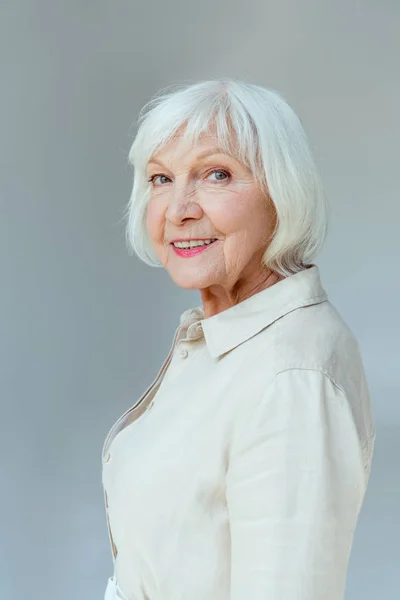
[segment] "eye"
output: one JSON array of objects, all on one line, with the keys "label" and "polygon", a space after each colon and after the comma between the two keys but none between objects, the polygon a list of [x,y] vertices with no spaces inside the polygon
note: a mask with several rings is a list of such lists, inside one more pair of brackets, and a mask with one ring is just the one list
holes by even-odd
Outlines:
[{"label": "eye", "polygon": [[[170,179],[166,176],[161,174],[154,174],[147,180],[149,183],[153,183],[154,184],[156,179],[159,178]],[[165,182],[162,182],[157,184],[155,185],[163,185],[161,184]]]},{"label": "eye", "polygon": [[[216,175],[215,181],[224,181],[229,178],[229,174],[227,171],[219,169],[213,169],[212,171],[208,173],[207,177],[209,177],[212,175]],[[219,176],[222,175],[222,177]]]}]

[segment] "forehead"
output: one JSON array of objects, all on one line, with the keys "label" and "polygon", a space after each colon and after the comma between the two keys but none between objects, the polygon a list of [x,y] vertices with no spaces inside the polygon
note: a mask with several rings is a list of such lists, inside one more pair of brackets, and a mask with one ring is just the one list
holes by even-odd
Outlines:
[{"label": "forehead", "polygon": [[236,151],[236,137],[233,133],[229,135],[228,143],[219,140],[214,127],[210,127],[209,131],[200,133],[196,138],[187,134],[187,133],[182,127],[166,142],[157,150],[150,157],[148,162],[166,160],[173,160],[177,159],[182,160],[189,161],[198,159],[212,153],[222,153],[237,159],[238,161],[238,154]]}]

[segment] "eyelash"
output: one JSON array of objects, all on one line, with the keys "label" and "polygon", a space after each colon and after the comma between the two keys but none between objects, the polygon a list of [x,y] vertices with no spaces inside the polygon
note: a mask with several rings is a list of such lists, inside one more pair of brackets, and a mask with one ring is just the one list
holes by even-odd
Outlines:
[{"label": "eyelash", "polygon": [[[206,177],[207,177],[213,173],[218,172],[222,172],[228,177],[224,180],[219,180],[224,182],[228,180],[230,176],[230,174],[226,169],[214,168],[206,173]],[[168,177],[161,173],[157,173],[153,175],[147,180],[149,182],[147,183],[152,183],[155,178],[161,176]]]}]

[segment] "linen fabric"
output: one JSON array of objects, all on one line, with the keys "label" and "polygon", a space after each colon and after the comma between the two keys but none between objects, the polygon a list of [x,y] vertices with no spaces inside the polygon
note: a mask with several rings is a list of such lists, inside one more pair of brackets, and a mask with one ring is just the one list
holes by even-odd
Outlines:
[{"label": "linen fabric", "polygon": [[154,381],[137,402],[116,421],[105,440],[102,457],[102,476],[114,571],[107,597],[140,600],[344,600],[346,576],[355,529],[368,484],[376,435],[370,397],[359,346],[353,332],[331,303],[321,282],[319,267],[314,264],[206,320],[201,306],[183,311],[169,353]]}]

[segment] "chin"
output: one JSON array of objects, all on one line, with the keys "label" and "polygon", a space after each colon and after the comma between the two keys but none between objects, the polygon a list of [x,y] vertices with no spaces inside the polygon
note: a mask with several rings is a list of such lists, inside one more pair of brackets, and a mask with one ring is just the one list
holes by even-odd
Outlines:
[{"label": "chin", "polygon": [[181,276],[172,274],[170,272],[170,276],[176,285],[184,289],[191,290],[197,290],[208,287],[212,283],[200,277],[189,277],[182,274]]}]

